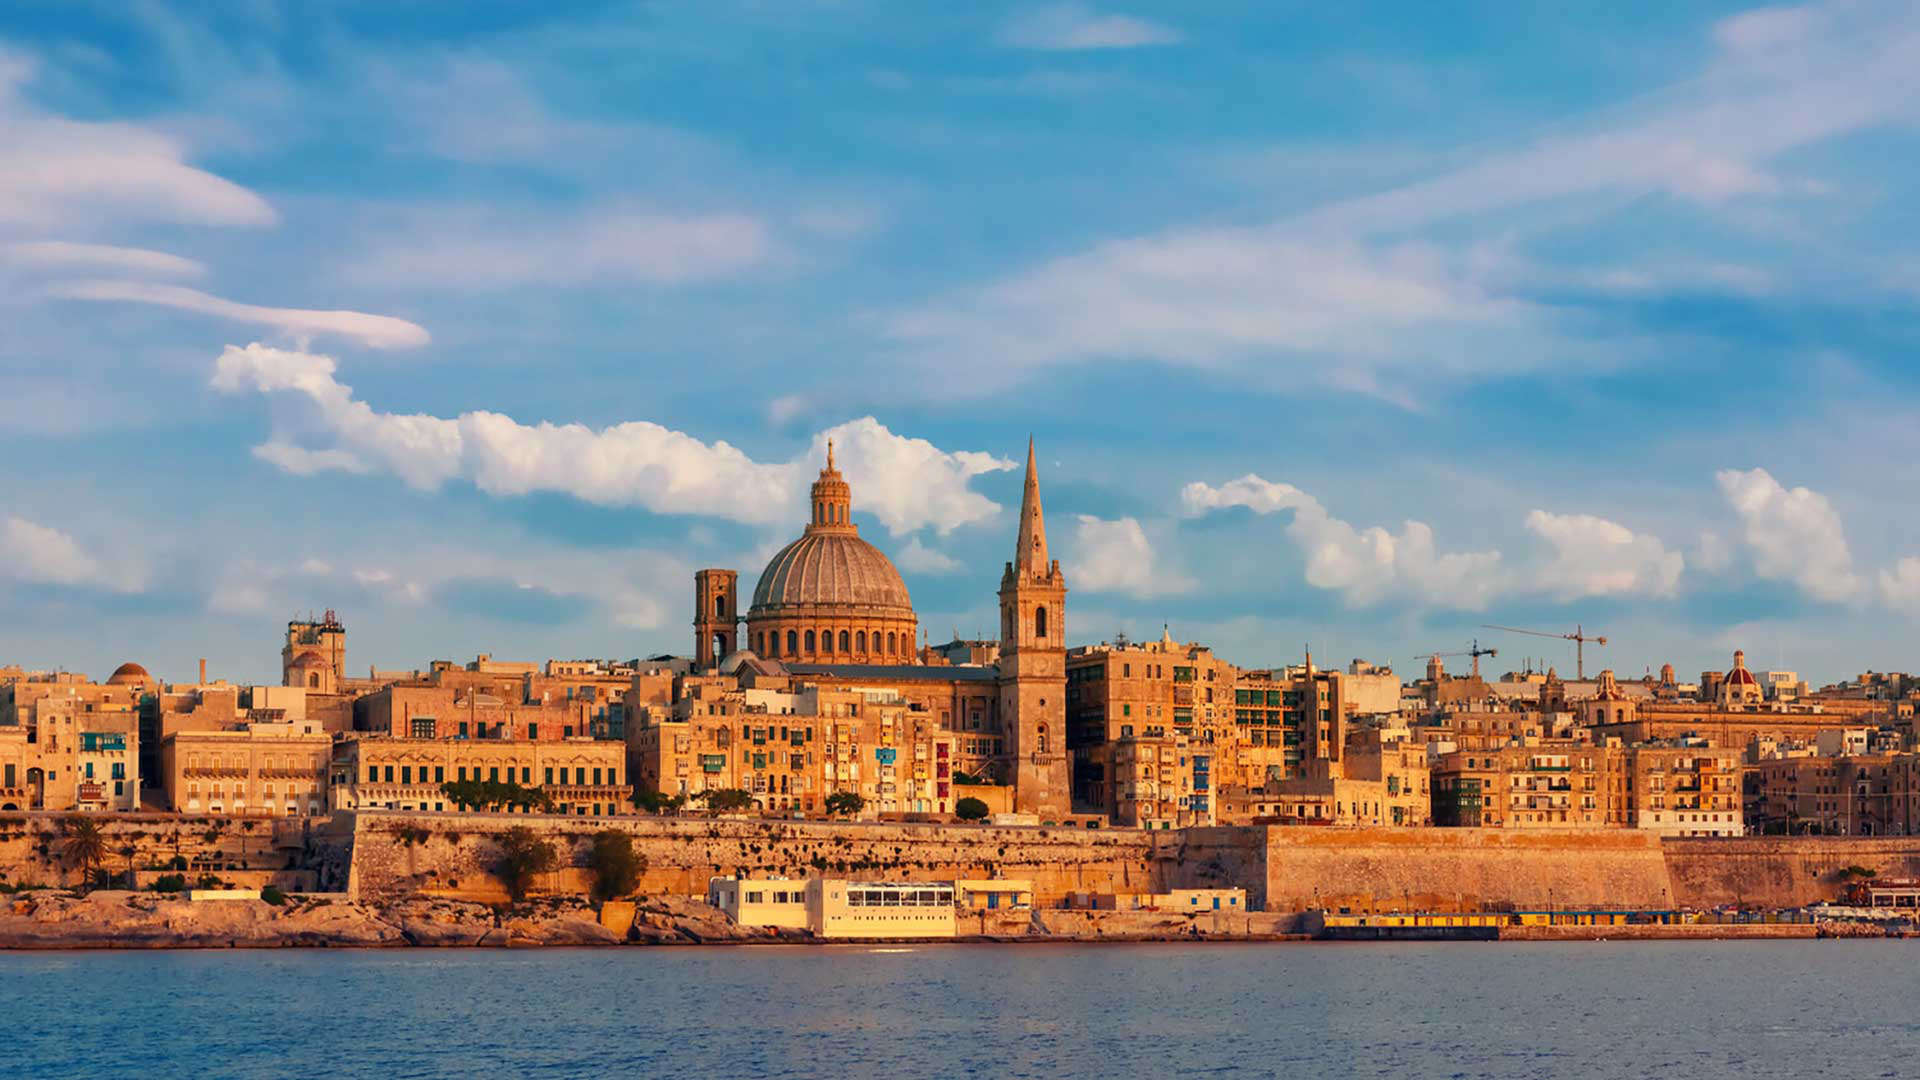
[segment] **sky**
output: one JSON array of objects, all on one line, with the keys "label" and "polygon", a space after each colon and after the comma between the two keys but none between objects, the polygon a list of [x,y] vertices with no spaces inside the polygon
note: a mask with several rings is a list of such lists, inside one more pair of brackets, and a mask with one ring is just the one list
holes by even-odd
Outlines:
[{"label": "sky", "polygon": [[1920,607],[1920,335],[1919,10],[1902,3],[1613,5],[1613,12],[1505,4],[669,2],[656,3],[225,5],[205,16],[160,2],[16,0],[0,27],[0,662],[104,674],[131,658],[163,677],[274,680],[284,621],[332,607],[347,625],[350,667],[418,668],[432,659],[630,657],[691,650],[692,571],[732,566],[747,584],[804,522],[806,488],[833,437],[863,534],[895,558],[932,640],[992,633],[1000,565],[1012,554],[1026,439],[1036,439],[1051,544],[1067,575],[1069,643],[1170,632],[1247,666],[1366,657],[1413,674],[1423,653],[1497,645],[1496,669],[1573,664],[1571,643],[1486,629],[1485,624],[1606,634],[1588,669],[1724,669],[1733,650],[1823,683],[1868,670],[1907,670]]}]

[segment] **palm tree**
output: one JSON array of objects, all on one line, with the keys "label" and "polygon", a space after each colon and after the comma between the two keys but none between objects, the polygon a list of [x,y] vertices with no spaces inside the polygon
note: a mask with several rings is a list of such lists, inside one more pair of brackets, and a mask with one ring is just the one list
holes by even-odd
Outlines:
[{"label": "palm tree", "polygon": [[134,859],[137,849],[132,843],[123,845],[117,852],[127,860],[126,885],[130,890],[135,888]]},{"label": "palm tree", "polygon": [[79,863],[83,873],[82,889],[91,888],[92,868],[103,859],[107,852],[106,839],[97,822],[85,817],[75,815],[65,819],[61,825],[65,838],[62,844],[62,853],[67,861]]}]

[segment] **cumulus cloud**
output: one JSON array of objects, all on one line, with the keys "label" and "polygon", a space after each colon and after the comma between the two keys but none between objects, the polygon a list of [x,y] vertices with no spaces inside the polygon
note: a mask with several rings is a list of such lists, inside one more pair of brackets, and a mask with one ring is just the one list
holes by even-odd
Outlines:
[{"label": "cumulus cloud", "polygon": [[641,507],[657,513],[713,516],[753,525],[786,525],[805,521],[805,490],[833,438],[840,466],[855,490],[856,508],[873,514],[896,536],[930,527],[941,533],[994,518],[1000,507],[968,486],[974,476],[1013,468],[1013,462],[983,452],[942,450],[925,440],[895,434],[872,417],[850,421],[816,434],[806,455],[786,463],[759,463],[724,441],[709,443],[651,422],[634,421],[597,429],[578,424],[523,424],[504,414],[475,410],[453,418],[377,412],[337,379],[332,357],[254,344],[228,347],[217,360],[210,385],[226,393],[256,392],[295,406],[294,415],[278,414],[273,435],[254,454],[285,470],[301,474],[329,470],[392,474],[414,488],[430,490],[459,479],[497,496],[557,491],[599,505]]},{"label": "cumulus cloud", "polygon": [[1525,527],[1548,544],[1553,554],[1537,574],[1538,587],[1564,601],[1590,596],[1633,595],[1673,596],[1685,565],[1680,552],[1669,551],[1658,538],[1638,533],[1610,520],[1587,514],[1557,514],[1535,509],[1525,519]]},{"label": "cumulus cloud", "polygon": [[1920,616],[1920,558],[1909,556],[1898,560],[1890,570],[1883,570],[1878,573],[1877,578],[1881,601],[1888,607],[1911,616]]},{"label": "cumulus cloud", "polygon": [[912,572],[931,574],[945,574],[955,572],[961,568],[960,562],[948,554],[928,547],[922,543],[919,537],[914,536],[893,556],[893,560],[900,568]]},{"label": "cumulus cloud", "polygon": [[88,551],[68,533],[18,516],[10,515],[0,519],[0,575],[22,583],[99,588],[122,592],[138,591],[142,584],[138,573],[128,568],[110,566],[104,559]]},{"label": "cumulus cloud", "polygon": [[1406,594],[1426,604],[1470,610],[1482,610],[1507,582],[1499,551],[1439,553],[1431,527],[1419,521],[1406,521],[1398,534],[1377,526],[1361,530],[1331,515],[1317,499],[1290,484],[1269,481],[1250,474],[1217,487],[1198,481],[1186,485],[1180,496],[1185,511],[1192,516],[1232,507],[1245,507],[1260,515],[1292,510],[1287,532],[1306,557],[1306,581],[1315,587],[1339,592],[1350,607],[1372,606],[1394,594]]},{"label": "cumulus cloud", "polygon": [[138,125],[74,121],[42,110],[24,99],[20,91],[34,76],[34,64],[18,54],[0,50],[0,197],[0,224],[22,224],[40,228],[64,224],[96,226],[103,220],[143,221],[219,225],[267,225],[277,220],[274,210],[262,197],[243,187],[186,163],[188,150],[180,141]]},{"label": "cumulus cloud", "polygon": [[388,349],[421,346],[431,339],[426,329],[400,318],[343,310],[326,311],[267,307],[235,302],[185,287],[146,282],[115,280],[93,280],[58,284],[49,289],[53,295],[71,299],[136,302],[176,308],[235,321],[271,327],[298,338],[322,335],[343,337],[373,348]]},{"label": "cumulus cloud", "polygon": [[164,252],[135,248],[62,241],[36,241],[0,245],[0,263],[37,268],[54,269],[75,268],[98,271],[121,271],[140,274],[190,276],[200,276],[206,268],[196,261]]},{"label": "cumulus cloud", "polygon": [[1755,573],[1767,580],[1792,582],[1811,598],[1825,602],[1845,602],[1859,597],[1864,584],[1853,569],[1853,561],[1839,516],[1825,496],[1805,487],[1785,488],[1762,467],[1744,471],[1728,469],[1715,473],[1718,486],[1743,524],[1742,538],[1751,553]]},{"label": "cumulus cloud", "polygon": [[1083,514],[1075,516],[1075,527],[1069,545],[1071,557],[1065,561],[1069,578],[1075,588],[1090,592],[1119,592],[1142,598],[1189,591],[1195,583],[1185,575],[1161,563],[1141,523],[1131,516],[1110,521]]},{"label": "cumulus cloud", "polygon": [[1172,44],[1181,40],[1178,31],[1142,18],[1121,14],[1100,14],[1084,4],[1062,3],[1039,7],[1014,17],[1003,26],[1000,38],[1002,43],[1019,48],[1055,51],[1122,49]]}]

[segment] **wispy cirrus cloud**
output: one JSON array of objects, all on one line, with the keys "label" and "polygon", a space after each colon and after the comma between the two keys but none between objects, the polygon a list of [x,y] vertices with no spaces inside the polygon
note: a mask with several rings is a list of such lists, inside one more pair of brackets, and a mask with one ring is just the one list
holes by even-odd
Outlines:
[{"label": "wispy cirrus cloud", "polygon": [[0,245],[0,265],[10,265],[44,271],[76,270],[101,271],[122,271],[138,275],[156,275],[194,277],[204,274],[205,266],[194,260],[164,252],[147,249],[65,241],[32,241]]},{"label": "wispy cirrus cloud", "polygon": [[417,324],[395,317],[345,310],[326,311],[271,307],[240,303],[181,286],[126,280],[90,280],[56,283],[48,288],[50,295],[68,299],[144,303],[194,312],[231,321],[271,327],[295,338],[331,336],[349,339],[375,349],[413,348],[430,342],[430,334]]},{"label": "wispy cirrus cloud", "polygon": [[0,224],[45,229],[78,226],[97,227],[103,220],[249,226],[273,224],[278,216],[265,199],[249,189],[187,163],[188,148],[177,139],[137,124],[80,121],[57,115],[28,102],[20,92],[33,78],[36,64],[20,54],[0,48],[0,168]]},{"label": "wispy cirrus cloud", "polygon": [[1181,40],[1181,35],[1172,28],[1147,19],[1125,14],[1097,12],[1086,4],[1060,3],[1041,6],[1015,15],[1003,25],[1000,35],[1002,44],[1025,49],[1059,51],[1126,49],[1174,44]]}]

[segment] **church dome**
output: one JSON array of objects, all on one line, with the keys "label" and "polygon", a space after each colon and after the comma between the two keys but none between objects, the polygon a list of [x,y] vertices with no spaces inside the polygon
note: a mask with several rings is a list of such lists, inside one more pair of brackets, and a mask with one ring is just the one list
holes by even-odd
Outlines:
[{"label": "church dome", "polygon": [[856,535],[811,531],[780,550],[765,567],[752,598],[750,614],[772,613],[783,607],[826,605],[855,607],[892,615],[912,615],[912,603],[904,581],[889,559],[875,547]]},{"label": "church dome", "polygon": [[108,679],[108,685],[142,685],[151,681],[151,676],[145,668],[135,662],[126,662],[115,669]]},{"label": "church dome", "polygon": [[911,658],[917,638],[917,621],[906,585],[890,559],[860,536],[851,518],[851,489],[835,466],[831,441],[825,466],[811,491],[811,515],[802,536],[775,553],[760,576],[747,611],[747,647],[758,657],[784,662],[895,663]]}]

